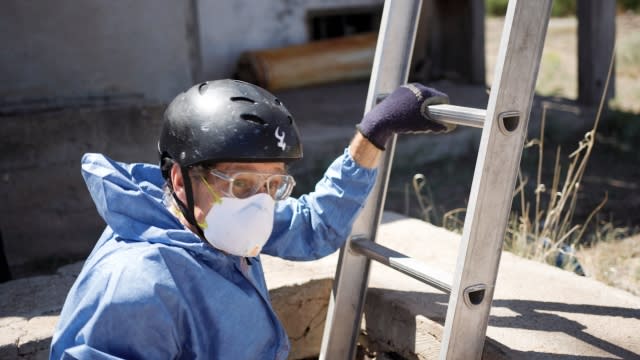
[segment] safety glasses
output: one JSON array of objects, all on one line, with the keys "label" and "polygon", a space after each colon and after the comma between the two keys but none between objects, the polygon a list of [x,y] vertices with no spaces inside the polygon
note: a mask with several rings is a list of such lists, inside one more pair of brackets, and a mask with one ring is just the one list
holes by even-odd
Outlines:
[{"label": "safety glasses", "polygon": [[293,177],[289,175],[277,174],[269,174],[250,172],[237,172],[230,175],[215,169],[210,169],[209,173],[229,183],[228,194],[236,198],[246,198],[261,192],[266,192],[276,201],[285,199],[290,195],[292,190],[295,185],[295,181]]}]

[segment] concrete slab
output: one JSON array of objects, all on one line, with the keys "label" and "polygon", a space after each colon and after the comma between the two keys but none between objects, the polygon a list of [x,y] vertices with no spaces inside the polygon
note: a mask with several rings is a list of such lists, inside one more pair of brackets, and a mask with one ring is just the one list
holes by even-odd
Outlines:
[{"label": "concrete slab", "polygon": [[0,284],[0,359],[47,359],[52,334],[67,293],[80,270],[81,264],[64,267],[58,274],[49,276],[40,276],[20,279]]},{"label": "concrete slab", "polygon": [[[483,359],[581,359],[588,358],[627,359],[640,358],[640,298],[590,279],[543,264],[526,260],[505,252],[502,256]],[[375,262],[372,266],[363,328],[371,348],[409,359],[429,359],[437,357],[446,311],[448,296]],[[61,269],[56,275],[22,279],[0,284],[0,359],[45,358],[58,314],[67,292],[80,268],[80,263]],[[336,254],[313,262],[290,262],[264,255],[263,262],[274,307],[283,321],[292,341],[292,358],[307,358],[318,354],[332,280],[338,258]],[[379,234],[379,243],[425,262],[439,270],[452,272],[455,266],[460,236],[416,219],[407,218],[394,213],[386,213]]]},{"label": "concrete slab", "polygon": [[[487,333],[488,338],[483,355],[483,359],[549,359],[618,358],[627,359],[640,358],[640,298],[629,293],[548,265],[524,259],[503,251]],[[370,284],[363,328],[373,346],[381,350],[394,352],[409,359],[436,359],[439,349],[449,296],[375,262],[371,267]],[[416,219],[410,219],[394,213],[386,213],[379,234],[379,243],[416,258],[439,270],[453,273],[457,259],[459,235]],[[310,276],[316,278],[332,272],[337,261],[337,253],[317,262],[293,263],[267,257],[263,260],[269,286],[289,281],[301,283]]]},{"label": "concrete slab", "polygon": [[[507,252],[503,252],[487,334],[490,340],[485,346],[485,358],[539,359],[618,358],[628,359],[640,358],[640,298],[591,279],[540,263],[523,259]],[[404,338],[396,335],[392,340],[384,334],[392,334],[394,327],[413,327],[416,353],[419,358],[434,358],[433,346],[424,346],[422,339],[430,337],[440,340],[441,330],[436,324],[442,325],[446,314],[447,296],[413,279],[401,276],[394,271],[379,264],[373,264],[370,284],[374,289],[372,298],[384,298],[367,319],[366,327],[370,332],[378,329],[383,341],[396,341]],[[441,270],[453,272],[455,265],[460,236],[423,222],[388,213],[380,232],[380,243],[408,255],[413,256]],[[376,316],[388,310],[394,312],[393,307],[400,308],[414,316],[415,322],[379,322]]]}]

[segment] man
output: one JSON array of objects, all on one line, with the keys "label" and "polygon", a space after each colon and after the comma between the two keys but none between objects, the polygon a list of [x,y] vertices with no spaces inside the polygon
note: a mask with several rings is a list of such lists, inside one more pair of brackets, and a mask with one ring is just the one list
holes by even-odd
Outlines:
[{"label": "man", "polygon": [[388,138],[396,132],[447,131],[446,126],[429,120],[426,104],[447,102],[446,95],[417,84],[401,87],[365,116],[348,148],[330,166],[313,192],[296,199],[289,197],[295,182],[286,172],[287,163],[302,158],[302,148],[294,120],[282,103],[267,91],[247,83],[233,80],[219,80],[199,84],[178,95],[167,108],[159,144],[161,166],[119,163],[97,154],[86,154],[82,161],[83,175],[100,214],[108,224],[67,297],[51,347],[51,358],[204,359],[286,359],[289,348],[287,336],[271,306],[259,255],[263,253],[293,260],[311,260],[332,253],[342,245],[375,180],[375,166]]}]

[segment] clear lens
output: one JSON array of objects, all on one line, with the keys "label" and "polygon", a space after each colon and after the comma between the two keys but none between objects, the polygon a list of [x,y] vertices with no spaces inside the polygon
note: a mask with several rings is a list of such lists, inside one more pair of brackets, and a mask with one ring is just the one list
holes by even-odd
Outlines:
[{"label": "clear lens", "polygon": [[295,185],[295,181],[292,176],[288,175],[274,174],[267,174],[247,172],[241,172],[228,175],[217,170],[210,170],[210,174],[229,182],[229,186],[228,193],[232,196],[238,198],[247,198],[260,192],[267,193],[275,200],[283,200],[287,198]]}]

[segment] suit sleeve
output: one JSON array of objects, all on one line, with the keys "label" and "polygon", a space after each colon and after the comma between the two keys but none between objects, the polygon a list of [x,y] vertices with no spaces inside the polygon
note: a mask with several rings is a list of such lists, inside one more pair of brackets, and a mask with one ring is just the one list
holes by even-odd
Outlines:
[{"label": "suit sleeve", "polygon": [[263,249],[263,253],[291,260],[312,260],[328,255],[342,246],[351,232],[352,225],[363,206],[375,182],[376,170],[361,167],[350,156],[348,149],[345,149],[344,154],[336,159],[329,167],[322,178],[316,185],[314,191],[297,199],[291,198],[277,203],[276,208],[274,227],[271,237]]}]

